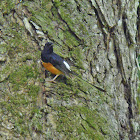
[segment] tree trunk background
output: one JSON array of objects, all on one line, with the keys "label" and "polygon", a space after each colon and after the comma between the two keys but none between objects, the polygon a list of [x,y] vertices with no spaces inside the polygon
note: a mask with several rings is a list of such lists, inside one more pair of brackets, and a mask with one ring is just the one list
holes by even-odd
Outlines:
[{"label": "tree trunk background", "polygon": [[[56,140],[69,139],[98,139],[126,139],[136,140],[140,139],[140,96],[137,91],[138,85],[138,59],[140,39],[140,15],[139,0],[66,0],[62,1],[58,0],[4,0],[0,2],[0,94],[0,139],[52,139]],[[81,75],[81,78],[94,85],[93,86],[75,76],[69,77],[60,76],[57,80],[57,84],[49,83],[46,81],[54,76],[49,75],[44,80],[44,71],[40,63],[40,55],[44,45],[48,41],[54,42],[54,51],[66,60],[71,66],[73,71]]]}]

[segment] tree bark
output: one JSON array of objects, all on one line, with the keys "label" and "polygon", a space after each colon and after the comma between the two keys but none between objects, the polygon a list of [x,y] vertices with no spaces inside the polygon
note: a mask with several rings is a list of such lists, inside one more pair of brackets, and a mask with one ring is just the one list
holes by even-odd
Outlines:
[{"label": "tree bark", "polygon": [[[140,42],[140,25],[139,27],[140,15],[139,0],[132,1],[122,0],[116,0],[110,1],[102,0],[66,0],[62,1],[56,0],[40,0],[20,1],[6,0],[1,2],[0,23],[1,34],[0,39],[0,100],[0,135],[2,139],[93,139],[140,139],[140,102],[139,95],[137,91],[138,87],[138,56],[140,52],[139,46]],[[66,60],[71,66],[73,71],[80,75],[81,78],[74,76],[69,77],[59,76],[56,84],[48,83],[47,80],[53,77],[49,74],[45,80],[44,76],[44,72],[40,62],[40,55],[44,45],[48,41],[54,42],[54,52],[58,54]]]}]

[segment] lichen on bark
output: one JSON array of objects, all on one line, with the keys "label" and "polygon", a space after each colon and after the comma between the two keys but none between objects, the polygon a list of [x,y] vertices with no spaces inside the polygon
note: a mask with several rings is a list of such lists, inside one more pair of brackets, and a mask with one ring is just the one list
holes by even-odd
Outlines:
[{"label": "lichen on bark", "polygon": [[[128,1],[122,0],[118,1],[76,0],[66,0],[62,1],[56,0],[49,0],[39,1],[40,0],[27,1],[9,0],[1,2],[0,8],[1,10],[0,15],[0,65],[0,116],[0,137],[3,139],[102,139],[139,139],[139,131],[140,126],[139,122],[139,96],[137,92],[137,85],[138,81],[136,61],[138,49],[137,46],[138,41],[137,36],[137,18],[139,1]],[[51,75],[45,79],[43,71],[40,62],[40,56],[42,48],[47,41],[54,42],[54,51],[70,63],[72,70],[79,74],[81,78],[74,76],[69,77],[61,76],[57,79],[57,84],[48,83],[47,80],[53,77]]]}]

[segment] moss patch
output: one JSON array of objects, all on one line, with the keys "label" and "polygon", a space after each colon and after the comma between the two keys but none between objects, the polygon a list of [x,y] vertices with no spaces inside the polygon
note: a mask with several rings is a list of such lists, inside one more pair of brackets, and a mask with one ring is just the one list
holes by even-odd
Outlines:
[{"label": "moss patch", "polygon": [[84,137],[88,139],[97,139],[101,140],[104,139],[104,135],[106,135],[109,133],[107,128],[108,124],[106,119],[100,116],[97,111],[93,110],[91,110],[87,107],[77,107],[79,106],[71,107],[66,107],[60,106],[62,107],[57,107],[54,109],[58,110],[58,118],[56,124],[57,122],[57,131],[61,133],[63,133],[68,137],[76,138],[80,138],[82,139]]},{"label": "moss patch", "polygon": [[9,14],[11,10],[15,7],[16,1],[17,0],[5,0],[0,2],[1,6],[1,9],[3,13],[8,14]]},{"label": "moss patch", "polygon": [[[35,72],[34,67],[26,65],[22,66],[19,66],[15,71],[10,74],[7,89],[8,87],[10,92],[6,92],[3,94],[2,95],[4,100],[0,102],[1,109],[1,113],[13,124],[14,129],[12,129],[15,133],[22,134],[20,135],[26,136],[30,135],[29,131],[35,130],[41,132],[42,124],[41,117],[42,119],[42,114],[40,111],[40,110],[37,105],[37,100],[38,94],[40,91],[40,86],[34,84],[35,79],[37,79],[38,73]],[[5,123],[4,119],[3,122],[4,123]]]},{"label": "moss patch", "polygon": [[33,67],[31,66],[30,66],[25,65],[21,66],[12,73],[11,72],[9,79],[11,84],[12,82],[13,86],[13,90],[17,91],[18,90],[21,88],[26,87],[24,86],[28,86],[28,81],[30,77],[30,79],[32,78],[36,78],[37,76],[35,72],[34,70],[33,72]]}]

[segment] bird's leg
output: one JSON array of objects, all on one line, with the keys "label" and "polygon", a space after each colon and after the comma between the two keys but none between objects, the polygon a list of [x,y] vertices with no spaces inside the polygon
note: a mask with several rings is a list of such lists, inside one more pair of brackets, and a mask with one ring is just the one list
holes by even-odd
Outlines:
[{"label": "bird's leg", "polygon": [[58,74],[51,80],[53,81],[60,75]]},{"label": "bird's leg", "polygon": [[48,81],[49,82],[56,83],[55,80],[60,74],[57,74],[53,79]]}]

